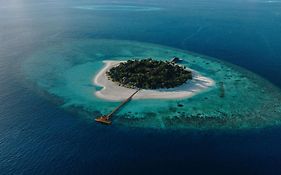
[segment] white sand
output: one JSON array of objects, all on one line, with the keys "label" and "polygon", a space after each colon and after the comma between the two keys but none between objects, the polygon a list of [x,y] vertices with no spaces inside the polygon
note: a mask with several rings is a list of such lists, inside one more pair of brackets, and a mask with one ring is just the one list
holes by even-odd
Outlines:
[{"label": "white sand", "polygon": [[[197,73],[196,71],[192,70],[193,75],[193,79],[188,81],[184,84],[178,87],[174,88],[167,89],[147,90],[142,90],[135,95],[132,99],[175,99],[188,98],[193,96],[215,85],[214,80],[203,76]],[[118,84],[108,79],[106,72],[111,68],[118,65],[122,61],[113,61],[107,60],[109,61],[102,61],[105,63],[105,67],[96,75],[93,81],[96,85],[103,87],[100,91],[95,91],[95,95],[100,98],[112,101],[119,101],[123,100],[127,98],[137,90],[119,86]]]}]

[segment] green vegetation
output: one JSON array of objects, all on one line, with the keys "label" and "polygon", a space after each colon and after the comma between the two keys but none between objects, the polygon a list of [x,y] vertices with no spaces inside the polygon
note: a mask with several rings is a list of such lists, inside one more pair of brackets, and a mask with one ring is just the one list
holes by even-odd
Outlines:
[{"label": "green vegetation", "polygon": [[141,60],[130,60],[121,63],[117,66],[112,68],[107,72],[107,76],[113,81],[118,83],[122,86],[130,88],[152,89],[165,88],[173,88],[183,84],[189,79],[192,79],[192,72],[188,70],[183,66],[178,65],[172,62],[164,61],[160,61],[149,59],[143,59]]}]

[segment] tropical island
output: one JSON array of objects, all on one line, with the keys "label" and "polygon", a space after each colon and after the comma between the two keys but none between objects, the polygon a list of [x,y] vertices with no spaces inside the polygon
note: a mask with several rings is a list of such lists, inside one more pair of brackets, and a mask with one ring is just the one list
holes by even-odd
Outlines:
[{"label": "tropical island", "polygon": [[110,80],[117,83],[122,86],[129,88],[150,89],[154,89],[167,88],[167,89],[176,87],[181,85],[192,79],[192,70],[187,70],[185,66],[181,66],[171,61],[164,61],[154,60],[150,58],[148,59],[134,60],[130,60],[121,63],[117,66],[112,68],[106,72],[106,74]]},{"label": "tropical island", "polygon": [[106,60],[102,62],[106,64],[97,74],[93,79],[93,83],[103,88],[94,92],[96,96],[102,99],[113,101],[121,101],[126,99],[129,95],[134,93],[138,89],[142,89],[132,98],[137,99],[176,99],[189,98],[214,86],[215,84],[214,80],[204,76],[195,71],[171,61],[162,61],[150,59],[129,59],[131,60],[124,61]]}]

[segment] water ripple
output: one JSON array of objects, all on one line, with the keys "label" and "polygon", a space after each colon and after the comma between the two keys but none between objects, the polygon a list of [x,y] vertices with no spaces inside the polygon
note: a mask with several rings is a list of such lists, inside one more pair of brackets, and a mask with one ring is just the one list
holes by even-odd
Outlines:
[{"label": "water ripple", "polygon": [[73,8],[86,10],[103,11],[156,11],[163,10],[163,9],[158,7],[144,6],[126,5],[89,5],[85,6],[77,6]]}]

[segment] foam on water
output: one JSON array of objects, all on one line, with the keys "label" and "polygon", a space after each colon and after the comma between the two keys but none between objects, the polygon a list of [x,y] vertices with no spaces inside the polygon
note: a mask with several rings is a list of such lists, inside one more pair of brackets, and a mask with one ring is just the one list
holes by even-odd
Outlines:
[{"label": "foam on water", "polygon": [[187,99],[167,100],[133,100],[124,107],[113,120],[115,125],[120,125],[143,127],[170,128],[245,128],[262,127],[275,124],[279,124],[281,120],[281,95],[280,90],[267,81],[250,72],[232,65],[204,56],[158,45],[128,41],[110,40],[102,40],[87,39],[83,40],[69,41],[48,47],[38,51],[25,60],[22,69],[28,81],[36,84],[35,88],[45,92],[50,95],[56,97],[61,100],[60,107],[76,112],[92,119],[102,114],[108,113],[116,107],[119,103],[103,100],[98,98],[93,94],[101,88],[92,84],[92,79],[103,66],[102,60],[125,60],[131,58],[144,58],[151,57],[156,59],[167,60],[174,56],[184,59],[183,64],[216,81],[216,86],[208,91]]}]

